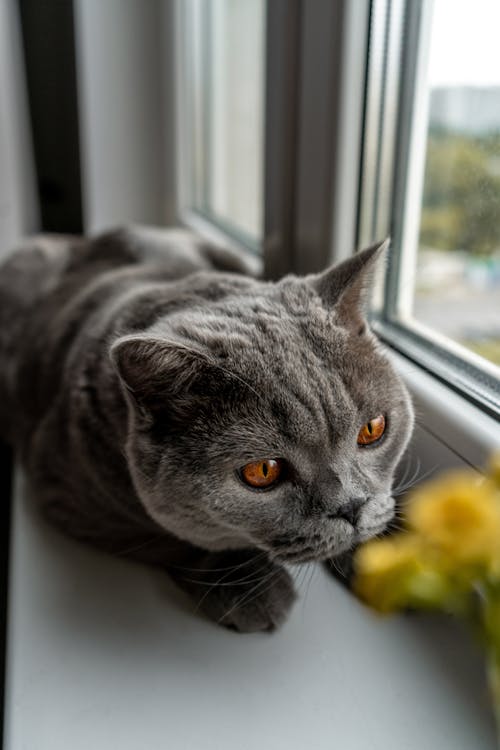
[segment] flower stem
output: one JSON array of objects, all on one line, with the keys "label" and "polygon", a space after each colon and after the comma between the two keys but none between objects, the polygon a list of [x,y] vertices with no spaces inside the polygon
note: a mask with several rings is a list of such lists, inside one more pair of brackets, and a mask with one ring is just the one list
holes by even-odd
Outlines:
[{"label": "flower stem", "polygon": [[500,653],[498,653],[496,649],[492,649],[489,654],[487,668],[489,685],[492,699],[496,723],[497,737],[497,744],[500,749]]}]

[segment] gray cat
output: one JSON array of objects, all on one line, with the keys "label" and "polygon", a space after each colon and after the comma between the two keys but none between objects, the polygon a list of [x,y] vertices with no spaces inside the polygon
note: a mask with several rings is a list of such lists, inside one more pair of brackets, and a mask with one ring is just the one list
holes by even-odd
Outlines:
[{"label": "gray cat", "polygon": [[382,246],[374,246],[326,272],[302,278],[289,276],[274,284],[250,277],[239,257],[181,232],[131,227],[92,238],[38,238],[11,256],[0,270],[0,426],[3,437],[14,445],[25,467],[33,495],[47,517],[66,532],[109,551],[163,567],[211,619],[243,632],[270,630],[282,623],[296,595],[285,563],[328,559],[383,531],[395,512],[391,489],[395,467],[410,437],[413,419],[409,396],[363,319],[363,304]]}]

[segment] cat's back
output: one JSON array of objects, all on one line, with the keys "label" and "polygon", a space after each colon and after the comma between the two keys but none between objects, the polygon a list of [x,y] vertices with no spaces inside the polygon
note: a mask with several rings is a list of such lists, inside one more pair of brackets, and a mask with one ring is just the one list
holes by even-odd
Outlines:
[{"label": "cat's back", "polygon": [[238,257],[226,250],[209,246],[191,233],[183,230],[166,230],[144,227],[128,227],[114,230],[89,239],[67,236],[40,236],[29,240],[4,262],[0,270],[0,433],[9,440],[14,411],[35,415],[50,396],[44,384],[53,383],[54,393],[58,385],[58,376],[64,365],[63,358],[81,332],[92,328],[91,318],[103,321],[123,291],[148,282],[171,282],[201,270],[222,270],[242,272],[246,270]]},{"label": "cat's back", "polygon": [[77,248],[80,241],[76,237],[58,236],[40,236],[29,239],[20,247],[15,249],[0,267],[0,435],[5,438],[10,438],[10,424],[13,419],[12,406],[15,399],[15,385],[17,381],[20,361],[35,323],[40,321],[45,299],[58,287],[65,273],[72,248]]}]

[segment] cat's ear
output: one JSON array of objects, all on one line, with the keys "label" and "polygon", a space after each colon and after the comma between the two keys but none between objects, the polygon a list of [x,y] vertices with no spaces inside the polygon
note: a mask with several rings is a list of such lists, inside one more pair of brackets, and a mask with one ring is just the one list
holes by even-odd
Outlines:
[{"label": "cat's ear", "polygon": [[312,283],[326,308],[334,310],[340,324],[349,327],[359,327],[363,319],[363,314],[367,305],[376,270],[386,255],[391,240],[387,239],[373,245],[349,258],[341,263],[313,277]]},{"label": "cat's ear", "polygon": [[178,342],[138,335],[123,336],[111,346],[110,354],[123,384],[130,398],[145,416],[162,416],[184,420],[188,418],[221,387],[222,380],[220,368],[203,352]]}]

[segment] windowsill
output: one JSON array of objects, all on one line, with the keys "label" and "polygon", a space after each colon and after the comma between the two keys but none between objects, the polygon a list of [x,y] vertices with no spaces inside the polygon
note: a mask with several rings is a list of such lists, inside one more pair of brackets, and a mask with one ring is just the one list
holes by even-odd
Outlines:
[{"label": "windowsill", "polygon": [[414,402],[416,413],[416,427],[411,454],[418,455],[421,464],[420,476],[429,471],[456,466],[470,465],[480,470],[485,467],[492,453],[500,450],[500,425],[497,420],[439,381],[414,363],[392,350],[387,350],[391,359],[408,386]]},{"label": "windowsill", "polygon": [[318,567],[310,584],[305,587],[284,629],[272,635],[242,636],[222,629],[192,614],[186,601],[160,572],[102,555],[66,539],[41,522],[24,500],[21,476],[17,477],[11,556],[5,749],[18,750],[23,747],[41,750],[103,750],[169,746],[189,750],[218,750],[240,747],[246,750],[342,747],[351,750],[368,747],[381,750],[434,748],[460,750],[493,750],[496,743],[480,657],[468,638],[449,620],[416,616],[378,619]]}]

